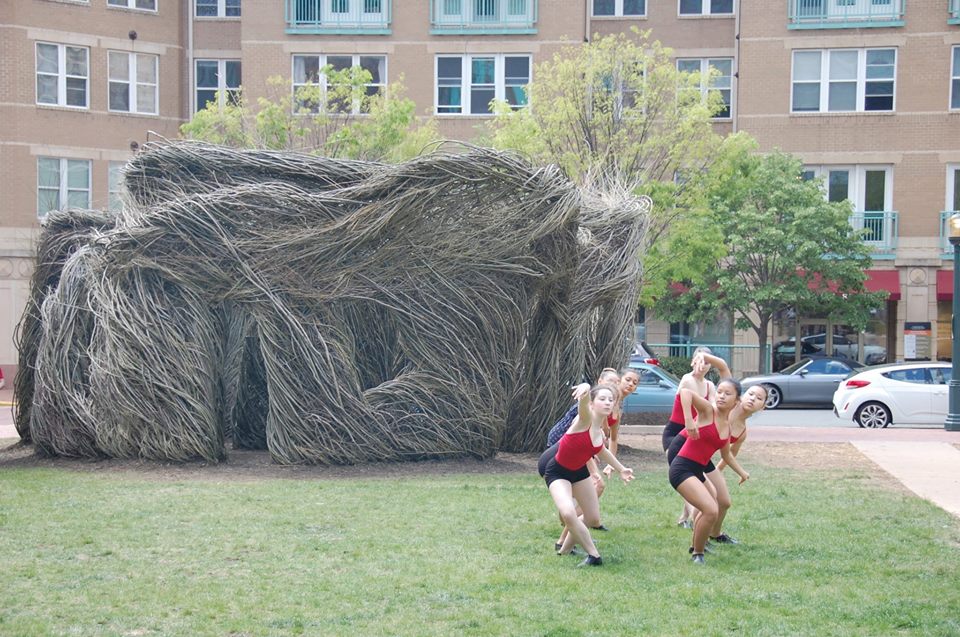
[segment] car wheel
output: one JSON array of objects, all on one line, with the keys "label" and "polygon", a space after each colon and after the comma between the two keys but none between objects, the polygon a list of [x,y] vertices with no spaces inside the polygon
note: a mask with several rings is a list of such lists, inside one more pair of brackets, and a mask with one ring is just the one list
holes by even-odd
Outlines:
[{"label": "car wheel", "polygon": [[782,395],[780,389],[773,385],[763,385],[767,393],[767,397],[765,405],[765,409],[775,409],[782,403]]},{"label": "car wheel", "polygon": [[888,408],[880,402],[868,402],[858,408],[854,416],[854,421],[862,428],[885,428],[891,423],[892,417]]}]

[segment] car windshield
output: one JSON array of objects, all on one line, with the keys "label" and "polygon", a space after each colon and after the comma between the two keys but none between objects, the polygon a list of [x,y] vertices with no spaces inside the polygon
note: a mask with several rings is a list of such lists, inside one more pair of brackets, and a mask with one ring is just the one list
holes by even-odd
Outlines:
[{"label": "car windshield", "polygon": [[667,378],[677,385],[680,383],[680,379],[678,378],[670,372],[662,368],[657,371],[662,375]]},{"label": "car windshield", "polygon": [[800,361],[781,370],[779,373],[784,374],[791,374],[795,372],[809,363],[810,359],[806,358]]}]

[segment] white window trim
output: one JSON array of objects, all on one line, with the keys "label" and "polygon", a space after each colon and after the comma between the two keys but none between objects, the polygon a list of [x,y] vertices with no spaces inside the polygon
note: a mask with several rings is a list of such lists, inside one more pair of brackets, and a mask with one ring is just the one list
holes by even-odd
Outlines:
[{"label": "white window trim", "polygon": [[866,181],[866,172],[871,171],[882,171],[886,173],[884,181],[885,190],[884,195],[884,211],[892,211],[894,170],[892,165],[886,164],[830,164],[828,165],[804,165],[804,170],[813,171],[815,178],[823,180],[825,199],[829,194],[829,185],[826,180],[830,171],[847,170],[850,176],[849,189],[853,194],[852,204],[856,213],[871,212],[877,211],[865,211]]},{"label": "white window trim", "polygon": [[956,97],[953,92],[954,82],[960,80],[960,68],[953,68],[953,63],[956,58],[958,49],[960,51],[960,45],[954,45],[950,51],[950,64],[951,68],[950,81],[950,89],[948,92],[948,110],[955,111],[960,110],[960,101],[958,101],[958,107],[953,107],[954,98]]},{"label": "white window trim", "polygon": [[[242,61],[235,58],[195,58],[194,63],[194,85],[191,97],[192,105],[192,111],[195,115],[200,110],[201,106],[197,100],[197,95],[200,90],[210,90],[210,87],[202,87],[198,86],[199,75],[197,72],[197,65],[201,62],[217,62],[218,66],[217,70],[218,84],[215,90],[218,97],[218,105],[222,108],[225,104],[227,90],[236,90],[239,94],[242,89],[242,78],[241,85],[235,88],[226,86],[226,62],[236,62],[242,65]],[[242,67],[241,65],[241,79],[242,77]]]},{"label": "white window trim", "polygon": [[[798,49],[791,50],[790,105],[790,113],[797,115],[831,115],[845,113],[886,114],[895,113],[897,108],[897,93],[899,58],[899,51],[897,47],[867,47],[863,48]],[[894,83],[891,110],[865,110],[866,86],[866,63],[868,51],[894,50],[894,62],[893,77],[889,79]],[[858,53],[856,87],[856,102],[854,110],[828,110],[829,104],[829,92],[830,86],[829,67],[830,53],[854,51]],[[796,52],[817,52],[821,54],[819,87],[820,91],[819,111],[794,111],[794,88],[796,83],[795,76],[795,56]],[[814,81],[800,80],[801,83],[813,85]],[[878,78],[871,81],[882,81]]]},{"label": "white window trim", "polygon": [[[43,41],[37,41],[34,46],[35,58],[34,86],[35,96],[35,103],[40,106],[65,108],[79,110],[90,110],[90,47]],[[86,76],[83,76],[85,80],[85,106],[70,105],[66,103],[66,82],[67,78],[66,67],[66,47],[82,49],[86,52]],[[37,88],[37,76],[41,74],[38,68],[39,57],[38,52],[39,45],[57,46],[58,52],[57,89],[57,100],[56,104],[39,101],[39,92]],[[43,71],[42,75],[52,75]],[[73,78],[82,76],[69,76]]]},{"label": "white window trim", "polygon": [[960,186],[960,175],[955,174],[960,172],[960,164],[947,164],[946,181],[945,205],[944,210],[950,211],[954,210],[953,203],[956,192],[953,188]]},{"label": "white window trim", "polygon": [[241,12],[239,15],[226,15],[226,0],[217,0],[217,11],[216,15],[206,16],[208,15],[201,16],[197,14],[198,5],[195,0],[193,3],[193,17],[202,20],[206,19],[211,20],[215,19],[238,20],[242,17],[242,1],[240,6]]},{"label": "white window trim", "polygon": [[614,13],[611,15],[597,15],[593,13],[593,0],[587,0],[590,2],[591,18],[607,19],[618,18],[633,19],[646,18],[648,14],[648,6],[650,2],[656,0],[646,0],[644,4],[644,13],[640,14],[632,14],[624,15],[623,8],[624,0],[615,0],[615,4]]},{"label": "white window trim", "polygon": [[[735,107],[734,100],[735,96],[733,84],[735,79],[734,58],[730,57],[719,57],[699,58],[685,57],[683,58],[677,58],[675,65],[678,71],[681,62],[699,61],[700,65],[700,90],[702,99],[706,100],[709,90],[715,90],[719,91],[726,90],[730,92],[730,96],[729,115],[723,116],[715,116],[711,117],[711,121],[732,121]],[[709,86],[710,73],[710,61],[730,61],[730,86],[726,88],[717,88]]]},{"label": "white window trim", "polygon": [[[375,57],[384,59],[382,78],[380,82],[371,82],[365,86],[379,86],[385,95],[388,84],[388,58],[387,54],[364,54],[338,53],[333,52],[329,53],[297,53],[291,54],[291,88],[293,95],[293,108],[296,109],[296,93],[297,87],[310,86],[314,83],[295,83],[295,57],[319,57],[319,68],[322,69],[326,66],[328,57],[352,57],[352,67],[359,67],[361,57]],[[326,94],[327,86],[327,77],[321,72],[319,79],[319,84],[322,96]],[[367,115],[361,111],[359,104],[354,104],[349,115]],[[339,113],[345,115],[348,113]]]},{"label": "white window trim", "polygon": [[117,161],[110,161],[108,164],[108,184],[107,209],[111,211],[119,211],[122,207],[122,203],[121,194],[123,190],[123,184],[119,178],[116,182],[116,188],[111,187],[114,185],[112,175],[116,171],[121,171],[127,162]]},{"label": "white window trim", "polygon": [[[725,13],[712,13],[712,4],[713,0],[701,0],[701,13],[681,13],[681,0],[677,0],[677,14],[679,18],[692,17],[717,16],[728,17],[736,16],[738,0],[733,0],[731,8],[731,12]],[[709,5],[710,11],[704,12],[703,10],[706,5]]]},{"label": "white window trim", "polygon": [[141,8],[136,6],[136,0],[120,0],[126,2],[126,6],[123,6],[115,4],[111,4],[110,0],[106,0],[108,9],[115,9],[135,11],[149,13],[158,13],[160,0],[156,0],[154,9],[149,9]]},{"label": "white window trim", "polygon": [[[37,215],[39,219],[44,218],[50,211],[39,212],[39,195],[41,187],[40,182],[40,168],[39,163],[41,159],[59,160],[59,188],[58,197],[59,207],[53,210],[62,210],[67,205],[69,192],[71,190],[79,190],[87,192],[87,202],[85,207],[89,207],[92,200],[92,161],[88,160],[58,157],[43,156],[39,156],[35,164],[37,173],[36,181]],[[68,188],[68,166],[70,161],[79,162],[85,162],[87,165],[87,185],[86,189]],[[43,187],[48,190],[51,188]]]},{"label": "white window trim", "polygon": [[[471,76],[472,72],[472,60],[476,58],[495,58],[494,99],[500,101],[505,101],[506,92],[505,59],[509,57],[526,57],[529,61],[528,66],[529,76],[527,82],[528,86],[533,80],[533,54],[521,53],[511,53],[503,54],[485,53],[463,54],[451,53],[449,54],[436,54],[434,58],[433,88],[434,92],[433,104],[435,117],[494,117],[493,113],[487,112],[479,113],[465,112],[470,109],[472,86]],[[461,58],[461,113],[440,113],[438,75],[440,58],[457,58]],[[518,108],[527,108],[529,104]]]},{"label": "white window trim", "polygon": [[[159,115],[159,56],[153,54],[139,53],[124,51],[108,50],[107,94],[108,108],[109,112],[114,113],[145,115]],[[124,83],[122,80],[110,79],[110,54],[126,55],[128,60],[128,76],[125,82],[128,86],[129,92],[129,110],[122,110],[110,108],[109,100],[111,83]],[[152,84],[137,81],[138,56],[148,56],[154,60],[156,83]],[[154,86],[153,111],[138,111],[139,85]]]}]

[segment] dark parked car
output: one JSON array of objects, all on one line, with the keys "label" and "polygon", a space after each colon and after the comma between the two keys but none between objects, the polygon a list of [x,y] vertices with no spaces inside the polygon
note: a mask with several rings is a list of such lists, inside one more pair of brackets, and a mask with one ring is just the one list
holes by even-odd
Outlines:
[{"label": "dark parked car", "polygon": [[842,380],[851,373],[864,367],[861,363],[847,358],[818,356],[806,358],[774,374],[749,377],[740,381],[744,390],[755,385],[763,385],[767,390],[767,409],[773,409],[783,404],[798,404],[832,406],[834,393]]},{"label": "dark parked car", "polygon": [[645,363],[653,365],[659,365],[659,359],[653,351],[645,341],[641,341],[636,343],[630,358],[631,363],[636,362]]}]

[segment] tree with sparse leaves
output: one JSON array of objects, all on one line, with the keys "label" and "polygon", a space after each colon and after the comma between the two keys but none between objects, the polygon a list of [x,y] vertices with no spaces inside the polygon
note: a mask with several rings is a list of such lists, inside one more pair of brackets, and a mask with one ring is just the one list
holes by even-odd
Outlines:
[{"label": "tree with sparse leaves", "polygon": [[210,103],[180,129],[184,137],[237,148],[254,148],[308,152],[332,157],[395,162],[415,157],[439,138],[433,119],[418,121],[413,100],[405,97],[402,82],[391,84],[385,91],[369,92],[370,73],[365,68],[353,67],[337,71],[328,66],[320,70],[326,81],[298,87],[292,92],[290,80],[278,76],[269,78],[270,95],[258,97],[254,104],[245,96]]},{"label": "tree with sparse leaves", "polygon": [[855,230],[848,221],[852,211],[850,202],[827,202],[820,182],[803,179],[801,160],[780,151],[758,156],[752,144],[741,139],[730,138],[709,176],[705,193],[707,206],[670,240],[654,247],[653,259],[662,263],[655,280],[648,281],[644,293],[659,318],[671,321],[695,321],[715,316],[721,312],[733,312],[737,329],[753,329],[761,345],[761,366],[765,368],[769,324],[776,312],[791,309],[801,313],[815,312],[863,330],[872,310],[880,306],[886,294],[865,291],[865,270],[871,266],[870,247],[863,242],[863,230]]},{"label": "tree with sparse leaves", "polygon": [[[647,233],[647,244],[660,240],[690,209],[700,190],[700,179],[712,161],[722,139],[712,130],[711,117],[725,107],[718,91],[701,92],[702,83],[711,81],[697,73],[679,73],[670,50],[649,39],[649,34],[635,30],[631,33],[600,37],[589,43],[570,45],[535,67],[531,84],[527,88],[530,107],[517,109],[500,102],[488,132],[491,146],[520,151],[536,163],[557,164],[578,184],[611,177],[636,186],[637,194],[649,194],[654,201],[654,210]],[[675,175],[688,175],[688,179],[676,180]]]}]

